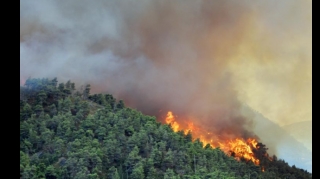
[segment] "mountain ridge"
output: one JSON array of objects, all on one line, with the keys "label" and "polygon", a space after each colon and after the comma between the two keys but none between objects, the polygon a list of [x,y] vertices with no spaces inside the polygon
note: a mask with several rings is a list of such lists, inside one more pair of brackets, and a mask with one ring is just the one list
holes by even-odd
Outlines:
[{"label": "mountain ridge", "polygon": [[306,169],[307,171],[312,172],[312,151],[307,148],[304,144],[296,139],[282,127],[265,117],[260,112],[253,109],[250,106],[244,105],[242,112],[248,115],[252,116],[253,127],[253,131],[260,137],[260,141],[267,145],[269,148],[269,153],[274,154],[279,158],[284,159],[288,162],[288,164],[292,166],[294,165],[300,168]]},{"label": "mountain ridge", "polygon": [[304,121],[298,122],[283,126],[281,127],[289,133],[296,139],[302,143],[311,151],[312,151],[312,120]]}]

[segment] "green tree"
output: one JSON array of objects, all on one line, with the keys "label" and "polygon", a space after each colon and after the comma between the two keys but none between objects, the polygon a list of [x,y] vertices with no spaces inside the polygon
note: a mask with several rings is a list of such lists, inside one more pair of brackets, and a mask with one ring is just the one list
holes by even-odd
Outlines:
[{"label": "green tree", "polygon": [[122,101],[124,100],[120,100],[117,105],[118,110],[119,109],[123,109],[125,106],[124,102]]},{"label": "green tree", "polygon": [[56,171],[53,165],[48,165],[50,166],[46,167],[45,174],[45,178],[52,179],[56,179],[57,177]]},{"label": "green tree", "polygon": [[174,160],[173,157],[173,153],[170,148],[169,149],[166,153],[164,157],[164,159],[162,163],[162,167],[164,171],[166,169],[169,168],[173,168],[174,161],[172,160]]},{"label": "green tree", "polygon": [[112,166],[113,167],[109,168],[108,173],[108,178],[111,179],[120,179],[120,177],[118,171],[116,167]]},{"label": "green tree", "polygon": [[26,120],[31,117],[32,111],[32,110],[31,106],[27,103],[26,103],[23,108],[21,112],[20,113],[20,121],[22,120]]},{"label": "green tree", "polygon": [[114,109],[116,101],[116,100],[112,95],[108,94],[106,94],[105,97],[107,103],[109,103],[112,108],[113,109]]},{"label": "green tree", "polygon": [[85,87],[84,91],[83,92],[83,99],[87,99],[89,97],[90,93],[90,88],[91,90],[90,84],[87,84]]},{"label": "green tree", "polygon": [[178,178],[175,174],[172,169],[168,168],[164,174],[164,179],[178,179]]},{"label": "green tree", "polygon": [[[128,157],[125,162],[125,165],[129,174],[131,174],[133,171],[135,165],[140,162],[142,158],[138,154],[139,150],[137,146],[136,145],[130,153],[129,153]],[[137,169],[137,170],[141,170],[139,169],[141,168]]]},{"label": "green tree", "polygon": [[56,87],[58,83],[58,81],[56,77],[55,78],[51,80],[51,85],[54,87]]},{"label": "green tree", "polygon": [[41,105],[37,105],[34,107],[34,111],[37,117],[41,116],[40,115],[43,111],[43,106]]},{"label": "green tree", "polygon": [[144,173],[143,166],[142,162],[138,162],[134,167],[131,174],[130,173],[130,178],[135,179],[140,179],[145,178]]},{"label": "green tree", "polygon": [[36,172],[36,166],[34,165],[31,166],[27,165],[24,170],[22,174],[22,178],[25,179],[37,179]]}]

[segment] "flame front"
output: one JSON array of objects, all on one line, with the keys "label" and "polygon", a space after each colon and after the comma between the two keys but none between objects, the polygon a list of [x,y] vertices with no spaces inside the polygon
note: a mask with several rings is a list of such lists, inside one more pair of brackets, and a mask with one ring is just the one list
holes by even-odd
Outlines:
[{"label": "flame front", "polygon": [[247,161],[251,160],[254,164],[259,165],[260,162],[259,159],[255,158],[254,154],[252,150],[254,149],[258,149],[257,143],[258,144],[257,140],[252,138],[248,138],[247,140],[241,139],[243,138],[227,139],[221,139],[216,135],[212,133],[202,129],[194,124],[194,123],[186,120],[186,125],[180,125],[175,119],[175,117],[171,111],[170,110],[167,114],[167,115],[165,120],[167,124],[170,124],[174,132],[176,132],[180,130],[184,130],[184,133],[187,134],[188,132],[192,132],[193,140],[199,138],[202,143],[203,141],[203,143],[205,147],[208,143],[212,148],[218,147],[226,153],[227,155],[232,156],[237,160],[239,160],[242,158],[246,159]]},{"label": "flame front", "polygon": [[234,157],[238,160],[240,160],[241,157],[245,158],[246,160],[250,160],[257,165],[259,165],[259,160],[254,157],[254,152],[253,154],[252,148],[256,148],[257,142],[255,139],[248,138],[246,142],[244,139],[236,138],[235,140],[231,140],[223,143],[219,142],[220,146],[220,147],[223,151],[228,153],[229,151],[229,155],[235,156]]}]

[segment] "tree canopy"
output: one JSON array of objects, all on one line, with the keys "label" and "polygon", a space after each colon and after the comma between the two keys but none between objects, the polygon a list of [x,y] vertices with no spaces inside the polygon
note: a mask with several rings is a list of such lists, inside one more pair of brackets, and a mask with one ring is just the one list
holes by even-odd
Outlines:
[{"label": "tree canopy", "polygon": [[[144,178],[151,179],[163,178],[168,179],[199,179],[222,178],[230,179],[251,178],[265,178],[276,179],[289,178],[293,179],[304,178],[312,178],[311,173],[294,166],[290,167],[284,160],[278,159],[274,156],[272,161],[268,160],[263,160],[264,172],[261,170],[261,166],[256,166],[252,162],[238,161],[227,155],[218,148],[204,147],[199,140],[192,141],[192,134],[180,132],[175,133],[168,125],[157,122],[155,117],[146,115],[136,110],[126,107],[124,100],[117,100],[110,94],[90,94],[90,84],[86,85],[82,91],[76,91],[75,84],[70,81],[66,83],[58,83],[57,77],[51,80],[46,78],[38,79],[28,78],[24,86],[20,86],[20,177],[27,179],[39,178],[58,179],[80,178],[89,179],[107,178],[114,179],[140,179]],[[259,144],[261,149],[262,156],[266,150],[264,144]]]}]

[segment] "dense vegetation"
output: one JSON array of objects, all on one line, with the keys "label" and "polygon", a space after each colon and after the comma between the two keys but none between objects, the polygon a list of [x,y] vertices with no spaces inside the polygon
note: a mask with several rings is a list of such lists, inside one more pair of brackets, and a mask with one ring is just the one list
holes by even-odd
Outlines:
[{"label": "dense vegetation", "polygon": [[[159,179],[199,179],[222,178],[246,178],[250,179],[259,178],[281,179],[286,178],[296,179],[301,178],[312,178],[310,173],[304,170],[289,166],[285,161],[279,160],[274,156],[273,161],[265,160],[261,157],[261,162],[265,168],[265,172],[261,172],[261,166],[257,166],[250,162],[236,160],[228,156],[218,148],[213,149],[209,145],[205,146],[198,140],[192,141],[191,133],[184,135],[183,131],[176,133],[167,125],[162,124],[156,121],[155,117],[144,115],[139,111],[126,107],[122,100],[117,101],[111,94],[98,94],[90,95],[90,85],[86,85],[83,89],[76,91],[74,82],[58,83],[57,79],[30,79],[26,81],[25,85],[20,87],[20,177],[27,179],[37,179],[44,178],[53,179],[58,178],[65,179],[69,178],[86,179],[108,178],[113,179]],[[268,150],[260,142],[261,150],[255,152],[263,154]]]}]

